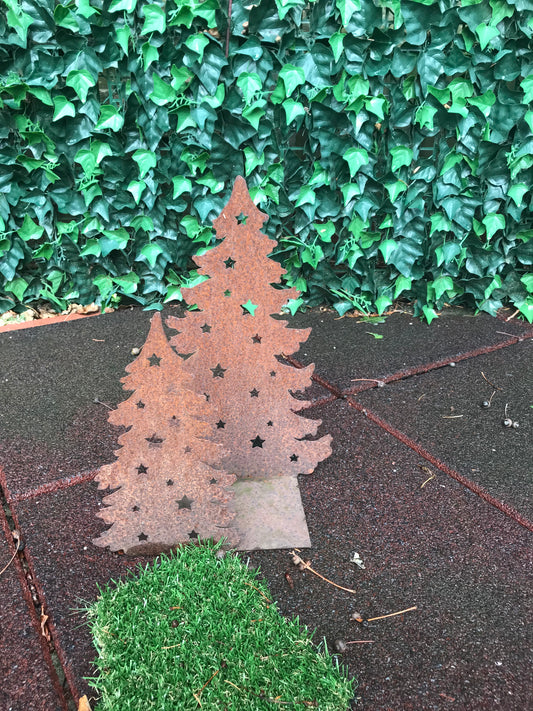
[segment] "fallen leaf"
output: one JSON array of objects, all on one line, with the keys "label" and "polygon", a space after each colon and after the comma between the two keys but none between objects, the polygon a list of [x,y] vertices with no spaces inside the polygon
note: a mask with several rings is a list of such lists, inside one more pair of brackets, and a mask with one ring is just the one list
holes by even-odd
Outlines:
[{"label": "fallen leaf", "polygon": [[371,335],[376,339],[383,339],[383,335],[377,333],[371,332],[365,332],[370,335]]},{"label": "fallen leaf", "polygon": [[79,699],[78,711],[91,711],[91,708],[86,695],[85,695]]}]

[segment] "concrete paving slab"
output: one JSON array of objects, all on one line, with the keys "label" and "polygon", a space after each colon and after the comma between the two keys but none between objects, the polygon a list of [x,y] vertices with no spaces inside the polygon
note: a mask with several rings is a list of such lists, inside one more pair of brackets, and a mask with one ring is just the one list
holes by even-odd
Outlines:
[{"label": "concrete paving slab", "polygon": [[346,316],[340,319],[335,312],[313,310],[293,317],[291,324],[298,328],[313,327],[308,340],[294,357],[303,364],[316,363],[315,375],[325,379],[336,388],[345,392],[353,392],[372,384],[359,379],[386,379],[392,376],[400,377],[424,370],[440,362],[458,361],[467,354],[486,348],[496,347],[514,342],[533,330],[527,323],[514,320],[509,322],[501,321],[486,314],[473,315],[466,312],[446,312],[430,325],[408,314],[396,313],[387,317],[384,323],[365,323],[359,319]]},{"label": "concrete paving slab", "polygon": [[[334,640],[373,640],[373,644],[349,645],[340,659],[359,680],[357,710],[382,711],[387,709],[440,710],[453,707],[467,711],[511,710],[532,708],[531,663],[531,639],[528,626],[533,610],[531,595],[532,536],[524,528],[436,469],[434,478],[425,485],[427,462],[346,404],[340,402],[320,408],[320,416],[333,436],[333,456],[320,464],[314,476],[299,480],[313,547],[300,553],[317,571],[339,585],[356,590],[355,595],[337,589],[308,572],[299,572],[285,551],[257,551],[248,554],[251,565],[259,565],[282,614],[299,615],[301,622],[316,630],[316,642],[325,636],[330,650]],[[349,618],[358,611],[365,619],[414,606],[418,610],[363,626]],[[364,570],[349,561],[355,551],[363,559]]]},{"label": "concrete paving slab", "polygon": [[[447,367],[359,394],[355,398],[362,406],[370,410],[467,477],[482,486],[488,493],[514,507],[533,522],[533,340],[529,339],[508,348],[460,362],[453,368]],[[501,389],[492,396],[491,408],[483,408],[482,403],[490,400],[493,390],[482,374]],[[508,418],[519,423],[519,429],[503,427],[506,403]]]},{"label": "concrete paving slab", "polygon": [[[40,637],[35,615],[30,613],[33,607],[18,561],[13,561],[2,574],[0,582],[0,707],[3,711],[66,711],[66,702],[52,666],[50,655],[46,652],[46,645]],[[15,550],[12,544],[7,542],[11,536],[3,511],[0,507],[0,570],[7,565]]]}]

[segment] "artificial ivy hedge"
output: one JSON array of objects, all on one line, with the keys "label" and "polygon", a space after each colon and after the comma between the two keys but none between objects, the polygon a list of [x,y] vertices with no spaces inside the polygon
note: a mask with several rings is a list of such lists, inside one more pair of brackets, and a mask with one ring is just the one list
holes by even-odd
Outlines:
[{"label": "artificial ivy hedge", "polygon": [[233,0],[229,33],[227,0],[110,0],[0,0],[0,311],[41,298],[62,309],[70,302],[110,304],[126,297],[148,306],[180,298],[180,285],[195,283],[190,257],[214,243],[210,223],[226,201],[235,175],[246,175],[253,197],[270,216],[266,230],[279,240],[278,257],[288,271],[287,282],[300,288],[308,304],[331,302],[341,314],[353,307],[383,313],[397,298],[409,298],[430,322],[444,302],[465,303],[493,313],[506,302],[533,320],[532,234],[533,134],[533,5],[531,0],[314,0]]}]

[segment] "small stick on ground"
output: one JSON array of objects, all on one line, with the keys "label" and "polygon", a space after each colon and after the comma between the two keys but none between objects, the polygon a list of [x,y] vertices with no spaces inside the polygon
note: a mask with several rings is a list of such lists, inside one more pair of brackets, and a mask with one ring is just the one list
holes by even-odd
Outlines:
[{"label": "small stick on ground", "polygon": [[272,602],[263,592],[253,585],[251,583],[245,582],[244,584],[249,586],[256,590],[256,591],[260,593],[260,594],[266,601],[270,603]]},{"label": "small stick on ground", "polygon": [[303,569],[307,569],[308,570],[326,582],[340,589],[353,594],[356,594],[356,591],[351,589],[346,588],[337,584],[323,576],[315,570],[311,568],[309,562],[305,562],[301,557],[296,554],[294,550],[289,552],[293,556],[292,560],[295,565],[301,565]]},{"label": "small stick on ground", "polygon": [[417,610],[417,606],[414,606],[400,611],[367,619],[366,621],[369,622],[387,618],[403,614],[409,611]]},{"label": "small stick on ground", "polygon": [[487,378],[483,372],[482,370],[481,373],[481,374],[483,378],[494,390],[502,391],[504,390],[500,387],[495,385]]},{"label": "small stick on ground", "polygon": [[[4,573],[11,564],[15,558],[18,552],[20,545],[20,537],[19,537],[17,538],[16,539],[16,548],[14,553],[9,561],[0,572],[0,576]],[[13,532],[13,536],[14,534],[16,532]]]}]

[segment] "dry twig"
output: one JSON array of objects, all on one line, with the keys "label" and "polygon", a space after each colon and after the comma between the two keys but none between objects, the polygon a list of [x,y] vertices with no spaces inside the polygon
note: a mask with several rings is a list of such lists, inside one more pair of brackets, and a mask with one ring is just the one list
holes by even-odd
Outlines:
[{"label": "dry twig", "polygon": [[301,569],[307,569],[321,579],[330,584],[349,593],[356,594],[356,591],[351,589],[346,588],[337,584],[323,576],[315,570],[311,568],[309,562],[305,562],[301,557],[297,555],[294,550],[289,552],[292,556],[292,560],[295,565],[302,566]]},{"label": "dry twig", "polygon": [[18,552],[20,545],[20,538],[17,533],[17,538],[15,535],[16,531],[13,531],[13,537],[16,538],[16,548],[14,553],[9,561],[0,572],[1,576],[7,569],[11,564],[15,558]]},{"label": "dry twig", "polygon": [[387,618],[403,614],[409,611],[417,610],[417,606],[414,606],[400,611],[379,616],[373,618],[369,618],[365,621],[369,622]]}]

